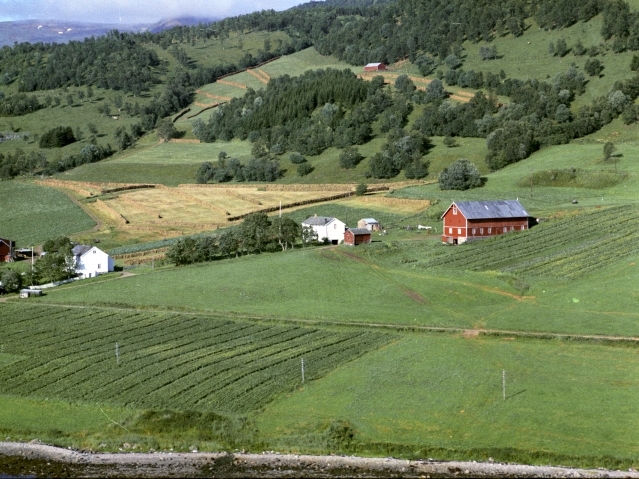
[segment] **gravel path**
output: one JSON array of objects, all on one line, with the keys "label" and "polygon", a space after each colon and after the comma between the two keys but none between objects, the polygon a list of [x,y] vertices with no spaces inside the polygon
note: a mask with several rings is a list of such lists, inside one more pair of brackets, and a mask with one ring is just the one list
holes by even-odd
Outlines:
[{"label": "gravel path", "polygon": [[[388,458],[366,458],[350,456],[321,456],[266,453],[258,454],[197,453],[85,453],[41,444],[0,442],[0,460],[4,457],[34,463],[38,461],[49,466],[53,463],[71,468],[64,475],[70,477],[81,475],[85,477],[112,476],[151,477],[177,476],[274,477],[455,477],[554,477],[587,478],[639,478],[638,471],[615,471],[600,469],[587,470],[573,468],[492,463],[460,462],[412,461]],[[45,475],[56,471],[44,468],[40,471]]]}]

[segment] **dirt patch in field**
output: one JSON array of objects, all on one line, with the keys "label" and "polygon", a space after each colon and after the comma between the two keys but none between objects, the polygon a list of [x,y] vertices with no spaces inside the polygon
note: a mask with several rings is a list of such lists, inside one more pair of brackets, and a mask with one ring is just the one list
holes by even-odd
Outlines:
[{"label": "dirt patch in field", "polygon": [[420,294],[413,290],[408,289],[404,288],[406,289],[403,289],[403,293],[411,299],[421,304],[425,304],[427,302],[425,298],[423,298]]},{"label": "dirt patch in field", "polygon": [[474,329],[472,330],[465,330],[463,333],[463,337],[468,338],[475,338],[480,336],[481,330]]}]

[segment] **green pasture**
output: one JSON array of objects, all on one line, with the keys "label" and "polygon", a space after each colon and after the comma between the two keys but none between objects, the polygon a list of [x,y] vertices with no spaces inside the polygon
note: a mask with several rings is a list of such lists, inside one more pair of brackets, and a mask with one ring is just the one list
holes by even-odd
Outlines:
[{"label": "green pasture", "polygon": [[[15,150],[19,148],[26,152],[35,151],[40,151],[51,161],[69,154],[77,153],[85,146],[89,144],[90,133],[87,125],[92,122],[98,130],[97,139],[98,144],[103,145],[109,144],[117,150],[116,128],[121,127],[128,129],[131,124],[139,122],[139,117],[129,117],[123,112],[119,112],[114,103],[115,96],[121,96],[123,102],[145,104],[151,96],[150,92],[145,92],[139,97],[135,97],[131,94],[127,95],[117,91],[93,88],[94,95],[90,100],[85,96],[83,100],[79,100],[78,91],[86,91],[85,87],[69,87],[66,92],[61,89],[28,94],[37,96],[40,102],[44,105],[44,99],[47,95],[60,98],[61,102],[58,106],[45,107],[33,113],[16,117],[0,117],[0,132],[7,132],[12,131],[30,134],[27,141],[19,140],[0,142],[0,154],[13,154]],[[58,126],[71,126],[75,134],[78,128],[82,131],[82,139],[62,148],[46,149],[40,150],[38,143],[35,139],[35,135],[41,136],[47,131]],[[117,120],[98,112],[98,108],[102,106],[105,102],[109,102],[111,115],[118,115]],[[68,94],[73,95],[74,101],[73,106],[68,106],[67,99]]]},{"label": "green pasture", "polygon": [[282,57],[259,68],[263,70],[272,77],[283,76],[281,75],[298,76],[309,70],[324,69],[331,68],[343,70],[344,69],[349,69],[356,73],[360,73],[363,67],[350,65],[332,56],[328,56],[320,55],[313,46],[304,50]]},{"label": "green pasture", "polygon": [[[273,441],[276,449],[297,452],[313,447],[313,440],[334,420],[346,421],[354,432],[353,450],[359,453],[396,455],[400,453],[419,458],[445,456],[450,458],[518,462],[541,464],[556,463],[588,466],[627,467],[637,463],[639,438],[635,426],[637,417],[635,397],[639,391],[639,368],[635,347],[592,346],[586,343],[523,340],[519,339],[424,335],[414,334],[339,368],[325,377],[270,405],[257,418],[258,428]],[[506,381],[505,396],[503,400],[502,379],[504,370]]]},{"label": "green pasture", "polygon": [[50,238],[63,235],[69,235],[92,228],[96,224],[80,207],[75,204],[63,193],[55,189],[26,182],[13,180],[11,181],[0,181],[0,205],[4,205],[0,210],[0,237],[14,240],[19,247],[27,247],[33,244],[38,244]]},{"label": "green pasture", "polygon": [[218,38],[211,38],[203,42],[198,40],[194,46],[186,43],[180,43],[179,46],[184,49],[189,57],[199,65],[209,66],[222,63],[225,64],[231,64],[235,63],[247,52],[255,56],[259,50],[263,49],[265,40],[269,39],[271,43],[272,49],[277,48],[278,40],[285,42],[290,38],[285,32],[279,31],[271,32],[258,31],[244,33],[232,32],[223,41]]},{"label": "green pasture", "polygon": [[[587,54],[578,57],[571,48],[580,40],[586,49],[595,46],[600,47],[601,52],[597,57],[605,66],[601,78],[591,77],[584,73],[588,81],[586,92],[574,101],[573,108],[590,104],[595,97],[608,94],[615,81],[631,77],[634,73],[630,71],[630,62],[634,53],[626,52],[617,54],[612,52],[610,44],[605,45],[601,33],[602,18],[600,14],[587,23],[579,22],[568,28],[547,31],[540,29],[535,22],[531,21],[523,35],[515,38],[511,35],[495,38],[490,44],[483,42],[478,43],[464,42],[465,56],[463,69],[487,72],[498,73],[503,69],[508,78],[546,80],[566,71],[574,63],[578,71],[583,71],[586,60],[590,58]],[[571,50],[563,59],[549,53],[548,46],[550,42],[556,43],[560,38],[564,39]],[[486,61],[480,58],[479,49],[486,45],[497,47],[498,59]]]},{"label": "green pasture", "polygon": [[633,288],[639,279],[639,272],[634,265],[639,258],[638,253],[602,264],[600,269],[571,280],[549,277],[523,278],[523,287],[512,274],[489,271],[470,272],[460,268],[426,269],[420,265],[428,258],[445,254],[448,248],[437,242],[389,236],[383,242],[367,246],[314,249],[248,256],[185,267],[164,269],[131,277],[91,284],[77,284],[48,291],[46,297],[35,301],[51,303],[124,305],[128,307],[167,308],[285,320],[310,320],[332,323],[354,322],[360,324],[470,328],[579,334],[624,335],[639,335],[637,303]]}]

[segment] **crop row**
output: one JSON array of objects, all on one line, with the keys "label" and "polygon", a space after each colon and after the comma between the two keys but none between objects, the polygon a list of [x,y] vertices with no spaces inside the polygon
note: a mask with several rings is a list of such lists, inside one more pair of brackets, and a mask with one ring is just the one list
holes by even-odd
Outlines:
[{"label": "crop row", "polygon": [[[0,392],[35,397],[55,397],[71,400],[100,401],[137,407],[188,408],[242,412],[261,407],[273,398],[298,386],[301,381],[301,358],[306,361],[306,380],[317,379],[339,365],[389,341],[390,335],[355,330],[339,332],[314,328],[260,324],[193,315],[58,307],[33,304],[0,304],[0,342],[4,353],[26,355],[25,359],[0,369]],[[114,349],[118,342],[118,358]]]},{"label": "crop row", "polygon": [[[609,263],[622,255],[630,254],[635,250],[632,246],[639,237],[639,215],[635,208],[617,207],[566,219],[553,221],[523,232],[518,232],[452,249],[448,254],[430,259],[420,264],[426,267],[434,267],[443,266],[468,270],[492,269],[497,270],[573,277]],[[613,246],[619,251],[620,255],[600,254],[604,248]],[[558,267],[561,261],[573,262],[570,268],[563,269]]]}]

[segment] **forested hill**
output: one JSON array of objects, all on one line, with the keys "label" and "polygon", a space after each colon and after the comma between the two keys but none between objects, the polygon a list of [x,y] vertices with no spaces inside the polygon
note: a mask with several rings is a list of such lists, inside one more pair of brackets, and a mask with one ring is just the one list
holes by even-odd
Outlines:
[{"label": "forested hill", "polygon": [[[214,23],[178,26],[159,33],[110,32],[107,35],[66,44],[23,43],[0,49],[0,117],[18,117],[52,106],[43,91],[92,88],[121,92],[132,100],[122,105],[122,99],[113,97],[119,111],[138,119],[128,132],[122,127],[116,133],[119,150],[129,146],[148,131],[161,126],[161,120],[192,103],[195,89],[216,81],[220,76],[257,65],[278,56],[292,53],[313,45],[320,54],[331,55],[352,65],[381,62],[389,64],[405,59],[418,67],[423,76],[437,77],[425,94],[414,92],[416,86],[403,80],[399,87],[401,99],[394,99],[395,108],[379,116],[379,121],[393,117],[393,122],[404,125],[405,116],[417,104],[425,105],[422,116],[412,126],[421,136],[486,137],[489,152],[487,161],[492,170],[529,156],[535,150],[593,133],[620,115],[631,124],[639,114],[633,102],[639,96],[639,78],[618,74],[607,94],[580,101],[580,108],[575,107],[575,100],[585,93],[590,79],[599,78],[604,66],[598,55],[609,50],[613,55],[639,50],[639,15],[623,0],[330,0],[326,2],[311,2],[282,12],[270,10],[234,17]],[[602,44],[568,46],[562,37],[553,47],[553,55],[562,58],[569,52],[589,58],[581,71],[574,61],[545,81],[507,78],[505,72],[465,70],[464,66],[469,45],[522,37],[532,27],[548,31],[566,29],[578,22],[597,24]],[[373,96],[347,113],[350,105],[337,100],[335,108],[341,113],[333,118],[335,131],[321,140],[319,130],[309,151],[320,151],[328,146],[344,147],[370,140],[371,133],[351,125],[356,114],[372,104]],[[199,123],[198,136],[205,140],[246,137],[250,131],[248,120],[212,119],[206,124]],[[285,150],[306,145],[298,140],[314,130],[299,119],[287,125],[285,134],[272,135],[281,125],[262,125],[269,149],[273,141]],[[483,90],[469,103],[459,105],[445,101],[444,84]],[[99,154],[76,155],[58,162],[43,171],[61,171],[85,162],[82,158],[101,159],[112,149],[106,143]],[[14,158],[0,166],[4,177],[34,169],[16,166],[22,163]],[[241,39],[250,35],[262,34],[263,48],[243,48]],[[500,55],[494,47],[484,46],[479,50],[483,60],[495,60]],[[242,108],[249,109],[249,102],[269,99],[269,90],[262,97],[250,92],[242,102]],[[222,46],[223,57],[204,53],[213,42]],[[508,106],[499,105],[494,95],[510,98]],[[626,67],[628,73],[639,68],[639,58]],[[366,116],[369,127],[383,110]],[[237,44],[225,51],[224,42],[232,38]],[[46,164],[44,160],[22,161],[23,165]],[[394,131],[391,136],[409,138],[408,132]],[[109,103],[101,106],[101,112],[109,117]],[[268,112],[273,107],[266,104],[261,109]],[[304,111],[309,120],[314,112]],[[66,96],[70,108],[74,99]]]}]

